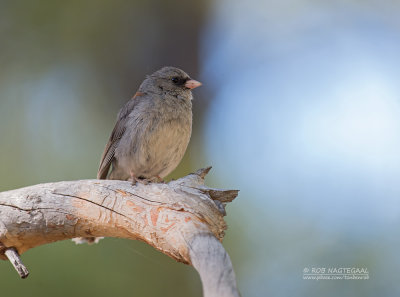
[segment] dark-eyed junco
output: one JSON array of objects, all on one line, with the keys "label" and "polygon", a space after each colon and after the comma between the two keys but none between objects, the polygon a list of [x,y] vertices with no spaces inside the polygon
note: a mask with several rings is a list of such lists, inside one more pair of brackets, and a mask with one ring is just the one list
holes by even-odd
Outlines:
[{"label": "dark-eyed junco", "polygon": [[[160,181],[177,167],[185,152],[191,136],[192,124],[192,95],[191,90],[202,85],[197,81],[192,79],[183,71],[174,67],[164,67],[146,78],[140,86],[138,92],[123,106],[118,115],[116,123],[102,156],[97,176],[98,179],[110,179],[125,180],[132,179],[132,183],[140,182],[145,183],[152,181]],[[101,238],[89,237],[72,239],[78,244],[98,242]]]},{"label": "dark-eyed junco", "polygon": [[133,183],[140,181],[145,183],[149,181],[160,181],[177,167],[185,152],[191,136],[192,124],[192,89],[199,87],[201,83],[192,79],[183,71],[174,67],[165,67],[146,77],[140,86],[138,92],[123,106],[118,115],[116,123],[102,156],[97,176],[98,179],[110,179],[125,180],[132,179]]}]

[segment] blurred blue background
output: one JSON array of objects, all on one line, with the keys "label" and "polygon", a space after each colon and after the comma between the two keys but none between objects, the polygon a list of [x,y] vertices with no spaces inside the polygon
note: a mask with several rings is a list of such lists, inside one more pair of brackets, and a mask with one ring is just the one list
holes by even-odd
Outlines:
[{"label": "blurred blue background", "polygon": [[[194,78],[203,82],[203,87],[195,91],[193,136],[186,157],[171,177],[176,178],[210,164],[214,168],[206,182],[211,186],[241,189],[240,196],[227,208],[229,229],[223,244],[232,258],[242,296],[399,296],[400,191],[400,3],[393,1],[316,1],[298,0],[276,1],[155,1],[72,1],[61,3],[47,0],[14,2],[2,0],[0,12],[0,163],[0,191],[42,182],[94,178],[100,157],[120,107],[133,95],[144,76],[165,65],[181,67]],[[200,279],[192,268],[175,262],[142,243],[118,239],[106,239],[96,246],[75,246],[70,240],[36,248],[23,255],[24,263],[32,270],[29,279],[21,281],[8,263],[0,263],[2,293],[8,296],[83,296],[88,294],[100,296],[201,296]],[[302,280],[305,267],[366,267],[370,275],[370,280]]]}]

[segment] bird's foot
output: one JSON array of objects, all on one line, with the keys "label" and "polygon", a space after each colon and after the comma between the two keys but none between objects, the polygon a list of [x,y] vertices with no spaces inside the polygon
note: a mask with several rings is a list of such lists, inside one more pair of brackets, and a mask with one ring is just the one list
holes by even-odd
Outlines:
[{"label": "bird's foot", "polygon": [[128,181],[131,181],[132,186],[134,186],[138,183],[136,182],[140,182],[140,179],[136,177],[136,176],[131,170],[130,175],[130,179],[129,177]]},{"label": "bird's foot", "polygon": [[151,182],[153,182],[149,179],[141,178],[137,178],[136,181],[144,185],[147,185]]},{"label": "bird's foot", "polygon": [[148,185],[150,183],[165,183],[165,181],[158,175],[150,178],[136,177],[131,171],[131,178],[128,180],[133,182],[132,183],[133,186],[137,184],[138,183],[140,183],[144,185]]},{"label": "bird's foot", "polygon": [[158,176],[156,176],[149,178],[137,179],[137,181],[145,185],[149,184],[150,183],[164,183],[164,180],[157,175]]},{"label": "bird's foot", "polygon": [[165,180],[158,175],[155,177],[157,178],[157,182],[160,183],[165,183]]},{"label": "bird's foot", "polygon": [[132,186],[134,186],[138,183],[145,185],[146,185],[153,181],[149,179],[138,178],[136,177],[132,177],[127,180],[132,182]]}]

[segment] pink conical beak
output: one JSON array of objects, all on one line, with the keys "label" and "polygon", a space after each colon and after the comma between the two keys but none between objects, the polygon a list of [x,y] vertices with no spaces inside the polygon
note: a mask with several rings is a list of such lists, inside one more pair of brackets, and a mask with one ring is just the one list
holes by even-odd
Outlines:
[{"label": "pink conical beak", "polygon": [[202,85],[203,84],[198,81],[191,79],[187,81],[186,80],[185,86],[186,88],[193,89],[198,87]]}]

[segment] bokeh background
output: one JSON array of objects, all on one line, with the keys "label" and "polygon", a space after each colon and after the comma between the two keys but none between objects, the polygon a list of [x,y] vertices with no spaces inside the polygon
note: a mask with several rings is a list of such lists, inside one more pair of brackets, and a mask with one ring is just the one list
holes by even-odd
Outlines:
[{"label": "bokeh background", "polygon": [[[0,191],[44,182],[95,178],[100,157],[120,107],[133,95],[144,76],[165,65],[179,66],[204,84],[194,92],[194,131],[190,146],[183,161],[170,178],[177,178],[208,164],[214,167],[207,181],[210,186],[241,189],[240,195],[227,209],[229,226],[224,244],[232,259],[242,296],[400,296],[399,256],[400,232],[400,1],[354,0],[315,1],[311,0],[279,0],[115,1],[12,1],[0,0]],[[119,239],[106,239],[96,246],[75,246],[70,240],[36,248],[22,255],[32,274],[22,282],[8,262],[0,262],[1,296],[201,296],[201,282],[192,267],[177,263],[143,243]],[[369,280],[312,281],[302,279],[303,269],[309,267],[366,267],[371,275]]]}]

